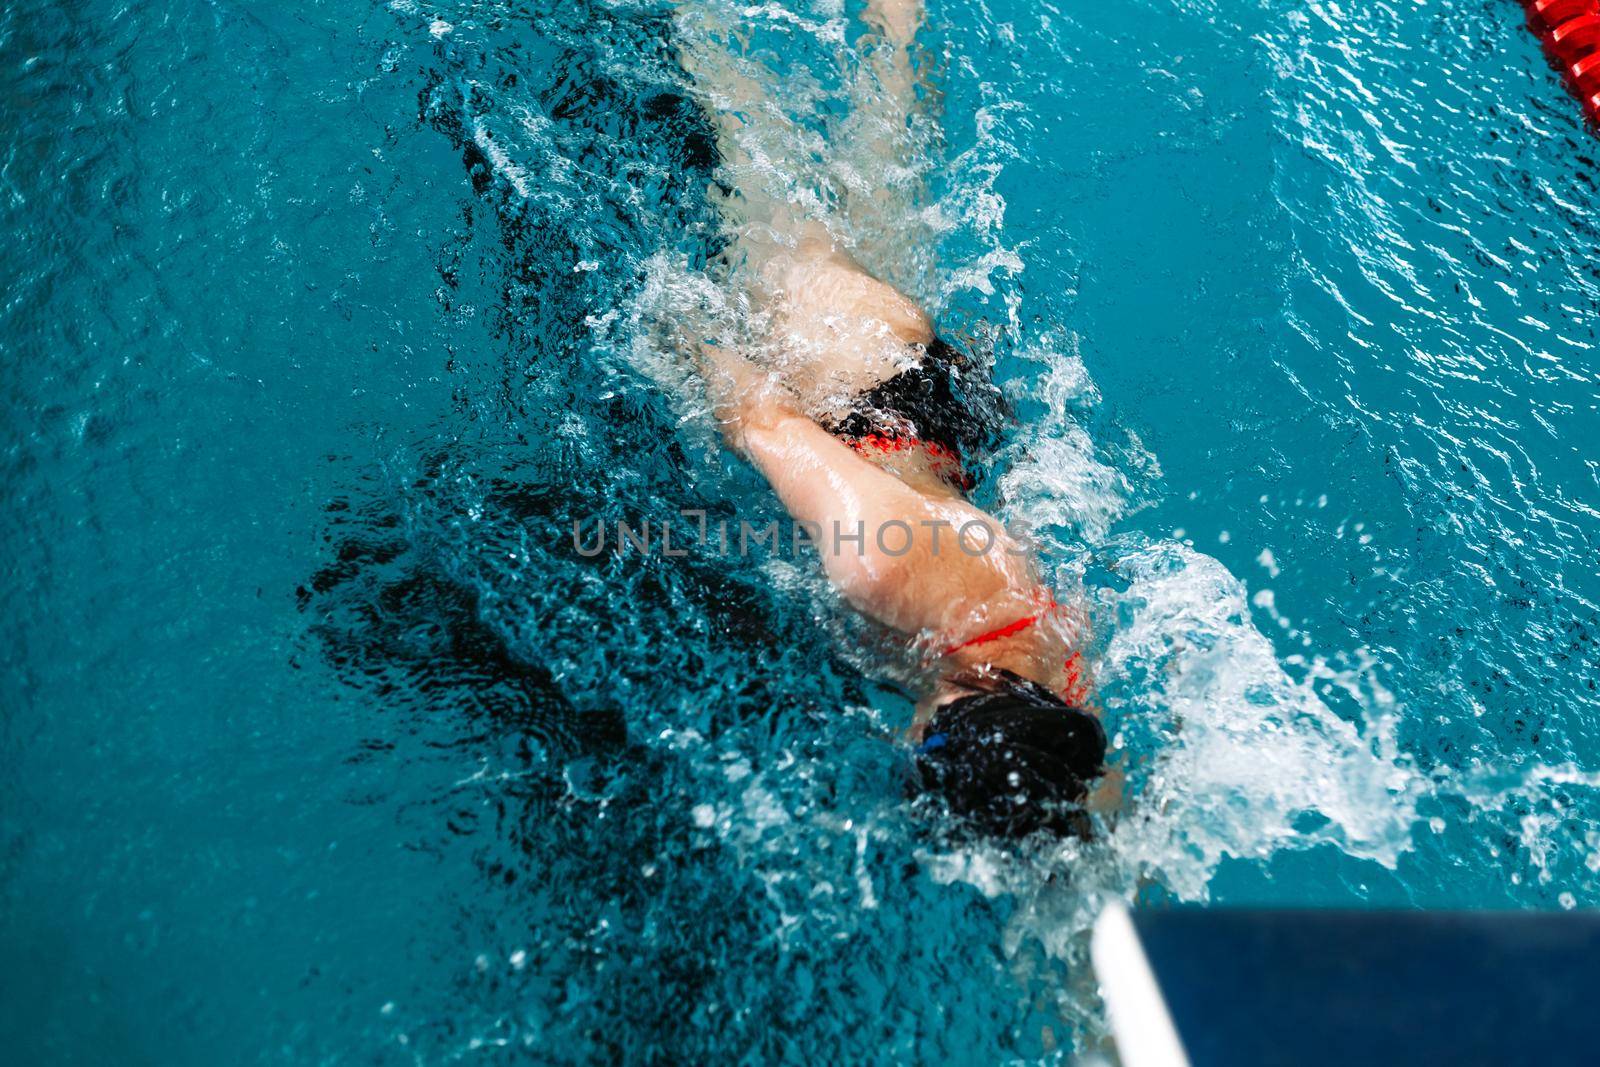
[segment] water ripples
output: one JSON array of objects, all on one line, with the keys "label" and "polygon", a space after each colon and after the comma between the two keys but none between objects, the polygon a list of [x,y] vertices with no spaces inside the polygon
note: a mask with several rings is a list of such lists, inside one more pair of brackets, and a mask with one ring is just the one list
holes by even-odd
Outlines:
[{"label": "water ripples", "polygon": [[[7,828],[14,924],[44,913],[73,865],[100,902],[65,957],[150,918],[147,945],[233,927],[262,987],[341,1020],[311,1029],[260,1015],[251,990],[198,993],[193,1059],[240,1033],[296,1059],[400,1047],[425,1062],[532,1047],[570,1061],[717,1056],[1050,1061],[1102,1033],[1081,936],[1103,898],[1591,906],[1600,892],[1597,515],[1593,143],[1511,7],[1154,4],[1064,11],[1016,2],[934,3],[924,38],[933,86],[894,166],[873,169],[873,81],[839,4],[395,4],[319,6],[276,21],[203,5],[75,20],[54,9],[7,9],[0,30],[17,115],[0,179],[18,270],[4,309],[8,590],[48,619],[10,644],[18,715],[4,739],[16,809],[63,820],[51,838]],[[991,351],[1017,425],[982,465],[984,504],[1035,525],[1062,590],[1081,588],[1130,805],[1111,833],[1014,851],[964,840],[906,789],[904,652],[852,619],[803,560],[576,556],[569,523],[706,511],[717,518],[778,516],[755,475],[722,452],[672,341],[693,320],[738,332],[742,305],[715,280],[726,180],[688,73],[696,48],[776,94],[778,112],[748,126],[751,187],[837,227],[871,265]],[[176,965],[132,950],[96,963],[160,993]],[[224,810],[277,843],[244,857]],[[273,838],[287,794],[306,812]],[[363,851],[342,866],[321,830]],[[407,874],[375,888],[379,856]],[[67,1022],[38,1040],[75,1048]],[[845,219],[880,184],[894,195]],[[172,1021],[156,998],[132,1015]]]}]

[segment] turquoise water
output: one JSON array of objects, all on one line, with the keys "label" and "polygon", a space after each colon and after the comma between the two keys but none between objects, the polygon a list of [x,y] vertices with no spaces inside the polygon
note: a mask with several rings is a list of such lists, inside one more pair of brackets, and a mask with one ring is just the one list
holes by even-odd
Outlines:
[{"label": "turquoise water", "polygon": [[[778,511],[754,474],[718,450],[702,412],[660,383],[662,309],[679,308],[716,244],[709,129],[687,95],[669,5],[630,2],[238,5],[8,5],[0,16],[6,298],[0,323],[5,633],[0,645],[0,1035],[16,1063],[811,1060],[1037,1061],[1093,1044],[1102,1028],[1081,934],[1106,896],[1245,902],[1557,908],[1600,904],[1599,620],[1594,143],[1512,5],[1075,5],[933,0],[924,40],[944,98],[922,198],[899,205],[931,254],[878,253],[947,328],[988,333],[1019,419],[984,467],[983,503],[1036,526],[1062,589],[1087,586],[1109,724],[1129,780],[1129,812],[1097,840],[1008,851],[956,839],[906,798],[893,651],[863,639],[809,568],[786,558],[576,556],[569,522],[697,508],[759,520]],[[800,164],[771,180],[824,204],[846,180],[850,4],[744,8],[749,52],[796,125]]]}]

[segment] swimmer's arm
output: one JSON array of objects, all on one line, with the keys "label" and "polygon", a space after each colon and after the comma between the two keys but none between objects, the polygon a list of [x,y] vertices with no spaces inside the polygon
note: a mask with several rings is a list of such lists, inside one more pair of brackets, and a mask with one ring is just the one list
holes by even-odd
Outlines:
[{"label": "swimmer's arm", "polygon": [[[822,540],[819,550],[828,578],[861,611],[907,634],[927,630],[950,632],[970,625],[971,612],[1038,585],[1027,560],[997,521],[961,500],[928,497],[864,458],[805,415],[769,374],[732,350],[703,346],[698,353],[711,401],[728,442],[760,470],[794,519],[811,524]],[[956,531],[973,522],[986,526],[993,538],[992,549],[976,556],[957,549]]]},{"label": "swimmer's arm", "polygon": [[1000,549],[976,557],[956,549],[954,530],[973,520],[988,522],[1000,537],[997,524],[969,505],[945,499],[933,500],[863,458],[810,419],[778,407],[752,412],[739,433],[741,450],[765,476],[791,515],[818,532],[818,551],[829,579],[856,608],[901,632],[948,631],[960,625],[976,607],[1004,597],[1010,589],[1027,584],[1017,577],[1024,565]]},{"label": "swimmer's arm", "polygon": [[729,445],[737,450],[743,450],[743,435],[747,427],[776,413],[793,414],[773,378],[736,351],[709,344],[702,344],[695,350],[699,368],[713,412]]}]

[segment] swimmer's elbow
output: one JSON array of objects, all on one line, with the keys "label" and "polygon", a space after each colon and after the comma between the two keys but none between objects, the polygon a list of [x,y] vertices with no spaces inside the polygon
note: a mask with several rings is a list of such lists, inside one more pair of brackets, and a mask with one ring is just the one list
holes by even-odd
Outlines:
[{"label": "swimmer's elbow", "polygon": [[736,351],[705,345],[699,352],[704,379],[714,415],[730,445],[741,450],[747,450],[752,433],[772,429],[794,413],[767,375]]}]

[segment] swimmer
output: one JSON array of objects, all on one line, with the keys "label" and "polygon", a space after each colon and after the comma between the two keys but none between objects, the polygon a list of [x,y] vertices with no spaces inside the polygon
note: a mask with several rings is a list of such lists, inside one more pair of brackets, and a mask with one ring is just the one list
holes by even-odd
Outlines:
[{"label": "swimmer", "polygon": [[[993,390],[958,347],[938,338],[928,317],[906,294],[868,273],[823,218],[796,219],[782,195],[762,195],[772,153],[751,148],[766,131],[751,129],[758,116],[780,116],[761,96],[760,82],[710,50],[686,48],[684,61],[719,129],[719,149],[729,189],[724,206],[730,262],[767,334],[746,353],[726,342],[700,340],[694,348],[724,439],[760,470],[792,517],[816,530],[826,576],[857,611],[928,646],[931,677],[909,732],[925,785],[945,796],[954,813],[997,835],[1081,831],[1091,782],[1103,775],[1107,736],[1091,708],[1092,686],[1081,651],[1087,631],[1083,614],[1061,605],[1042,583],[1026,547],[965,497],[974,484],[963,462],[991,433],[979,401]],[[911,149],[906,135],[917,99],[913,48],[923,14],[920,0],[868,0],[860,106],[876,109],[879,159],[887,169]],[[857,232],[870,232],[892,205],[871,192],[843,201]]]}]

